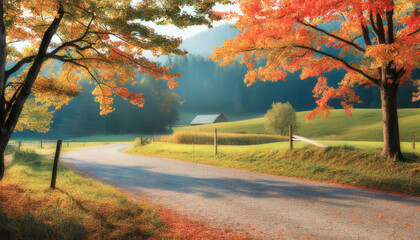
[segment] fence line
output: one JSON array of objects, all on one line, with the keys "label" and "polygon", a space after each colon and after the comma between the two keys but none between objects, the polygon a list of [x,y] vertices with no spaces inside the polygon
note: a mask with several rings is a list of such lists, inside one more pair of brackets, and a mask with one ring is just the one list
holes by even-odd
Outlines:
[{"label": "fence line", "polygon": [[[48,149],[52,149],[56,147],[56,144],[57,140],[46,140],[43,139],[39,140],[13,140],[9,141],[8,146],[17,148],[20,150],[22,147],[27,148]],[[71,146],[72,143],[84,143],[82,142],[76,142],[69,140],[65,141],[63,141],[63,146],[67,146],[67,147]]]}]

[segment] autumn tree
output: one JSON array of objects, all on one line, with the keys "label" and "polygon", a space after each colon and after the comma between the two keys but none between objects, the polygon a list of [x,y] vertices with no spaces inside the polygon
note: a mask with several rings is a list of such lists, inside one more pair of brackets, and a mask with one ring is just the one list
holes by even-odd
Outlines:
[{"label": "autumn tree", "polygon": [[[27,98],[41,100],[58,108],[80,92],[80,88],[77,83],[83,77],[89,78],[97,86],[93,93],[100,104],[101,115],[113,111],[112,105],[114,97],[119,96],[141,107],[145,101],[141,93],[134,93],[127,90],[127,85],[136,83],[134,77],[139,73],[147,73],[157,79],[167,80],[169,86],[173,88],[178,84],[173,80],[179,75],[168,73],[169,68],[150,60],[146,56],[156,56],[176,54],[181,55],[186,53],[176,48],[181,44],[181,39],[159,34],[146,23],[153,22],[157,24],[172,24],[179,27],[185,27],[191,25],[210,25],[212,21],[220,19],[220,15],[212,10],[216,2],[228,2],[228,0],[191,0],[187,1],[173,0],[160,1],[148,0],[141,1],[121,0],[93,0],[89,1],[75,0],[0,0],[0,7],[0,181],[4,176],[4,152],[10,138],[15,129]],[[45,67],[54,70],[49,72],[41,71]],[[54,68],[51,64],[60,62]]]},{"label": "autumn tree", "polygon": [[292,106],[289,102],[285,103],[277,102],[279,103],[273,103],[271,109],[268,110],[264,116],[265,122],[265,129],[270,132],[278,132],[282,135],[286,135],[289,130],[289,125],[293,125],[296,131],[296,112]]},{"label": "autumn tree", "polygon": [[[419,7],[417,0],[294,0],[238,0],[241,14],[231,13],[226,17],[237,17],[236,27],[241,31],[236,38],[224,42],[223,46],[215,49],[213,59],[226,65],[238,58],[249,68],[244,81],[251,86],[256,80],[269,81],[284,80],[288,72],[301,71],[300,78],[318,77],[318,81],[313,91],[317,106],[306,118],[308,120],[318,115],[326,118],[332,108],[328,102],[332,99],[341,99],[341,105],[350,116],[353,104],[362,102],[353,90],[358,87],[378,87],[381,93],[384,147],[381,154],[403,160],[400,147],[397,107],[397,94],[400,86],[406,84],[414,84],[419,90],[413,97],[413,101],[420,100],[420,88],[419,80],[412,79],[412,72],[418,65],[420,59],[418,49],[420,24]],[[344,68],[348,72],[339,83],[330,83],[323,73]]]}]

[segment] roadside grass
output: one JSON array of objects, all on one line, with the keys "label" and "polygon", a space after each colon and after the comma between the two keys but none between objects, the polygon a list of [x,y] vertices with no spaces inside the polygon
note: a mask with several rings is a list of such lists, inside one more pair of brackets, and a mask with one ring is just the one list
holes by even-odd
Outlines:
[{"label": "roadside grass", "polygon": [[100,134],[98,135],[89,136],[74,138],[68,139],[68,140],[76,142],[131,142],[135,140],[137,138],[142,136],[144,135],[138,134],[123,134],[119,135],[115,134]]},{"label": "roadside grass", "polygon": [[[382,141],[382,117],[380,109],[353,109],[351,117],[341,110],[333,110],[327,119],[319,117],[312,119],[308,122],[305,121],[305,117],[310,111],[297,112],[297,127],[296,134],[309,138],[328,140],[344,140],[367,141]],[[247,120],[212,124],[195,126],[186,126],[173,128],[175,132],[181,131],[210,132],[217,128],[219,132],[240,133],[246,133],[261,134],[265,133],[264,124],[264,118],[257,118]],[[415,133],[420,136],[420,108],[415,108],[411,109],[398,109],[399,116],[400,136],[401,141],[412,141],[412,134]]]},{"label": "roadside grass", "polygon": [[164,223],[153,209],[141,203],[129,199],[123,194],[109,186],[83,177],[60,164],[57,179],[57,188],[52,191],[49,187],[51,177],[52,161],[44,158],[33,152],[15,152],[13,162],[7,167],[5,177],[1,183],[0,196],[0,239],[143,239],[156,237],[164,227]]},{"label": "roadside grass", "polygon": [[[248,146],[219,145],[217,156],[213,152],[213,146],[207,145],[178,144],[157,142],[142,146],[137,141],[126,153],[142,155],[173,158],[184,161],[245,170],[270,174],[312,179],[340,183],[389,191],[393,191],[413,195],[420,195],[420,151],[404,153],[410,161],[404,162],[397,162],[380,155],[380,150],[374,150],[381,147],[379,142],[335,142],[339,147],[334,146],[323,149],[310,147],[304,142],[295,142],[295,151],[287,151],[289,142],[282,142]],[[365,146],[366,149],[357,149],[352,146]]]},{"label": "roadside grass", "polygon": [[[221,145],[252,145],[268,143],[275,142],[280,142],[287,141],[288,137],[276,135],[258,134],[249,134],[227,133],[217,133],[218,143]],[[160,138],[162,141],[175,143],[180,144],[214,144],[214,133],[202,132],[177,132],[172,135]]]},{"label": "roadside grass", "polygon": [[[56,148],[56,142],[52,143],[44,144],[42,150],[39,145],[26,145],[24,144],[21,148],[22,151],[32,151],[38,154],[42,155],[46,155],[55,154]],[[108,144],[109,143],[103,142],[63,142],[62,145],[61,152],[65,152],[81,148],[90,147],[100,146]]]},{"label": "roadside grass", "polygon": [[[96,134],[98,135],[93,135],[80,137],[70,138],[63,138],[62,140],[66,142],[66,141],[73,142],[128,142],[133,141],[137,138],[147,134]],[[19,140],[26,141],[38,141],[41,139],[39,138],[33,138],[22,137],[18,138],[12,138],[11,140],[15,141]],[[49,141],[54,140],[58,140],[56,139],[42,139]]]},{"label": "roadside grass", "polygon": [[[214,153],[214,149],[213,145],[193,144],[178,144],[170,142],[154,142],[145,146],[144,150],[157,153],[166,151],[174,154],[181,153],[195,153],[212,154]],[[274,143],[270,143],[255,145],[218,145],[218,152],[227,154],[232,153],[245,153],[251,151],[280,151],[284,152],[289,150],[289,142],[276,142]],[[322,140],[318,142],[334,147],[345,146],[365,150],[380,151],[383,146],[383,142],[357,141],[326,141]],[[420,156],[420,147],[417,147],[414,151],[412,148],[412,143],[408,142],[401,142],[401,147],[404,154],[407,153],[411,156],[414,154]],[[298,149],[306,147],[310,147],[313,145],[299,141],[293,143],[295,149]],[[141,147],[139,141],[135,140],[134,148]]]}]

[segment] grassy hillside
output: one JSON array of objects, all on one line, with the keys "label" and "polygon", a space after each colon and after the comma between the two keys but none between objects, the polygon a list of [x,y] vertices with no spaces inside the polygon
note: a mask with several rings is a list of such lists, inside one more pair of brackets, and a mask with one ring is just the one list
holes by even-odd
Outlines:
[{"label": "grassy hillside", "polygon": [[[306,137],[317,139],[332,140],[346,140],[369,141],[382,141],[382,118],[380,109],[353,109],[351,117],[342,110],[333,110],[329,117],[326,119],[319,117],[313,119],[308,122],[305,121],[305,117],[310,111],[300,112],[297,113],[298,124],[296,134]],[[219,132],[248,133],[265,133],[264,126],[264,118],[257,118],[241,121],[195,126],[177,127],[174,131],[189,131],[212,132],[216,126]],[[400,136],[402,141],[412,141],[412,133],[417,133],[418,137],[420,134],[420,109],[399,109]]]}]

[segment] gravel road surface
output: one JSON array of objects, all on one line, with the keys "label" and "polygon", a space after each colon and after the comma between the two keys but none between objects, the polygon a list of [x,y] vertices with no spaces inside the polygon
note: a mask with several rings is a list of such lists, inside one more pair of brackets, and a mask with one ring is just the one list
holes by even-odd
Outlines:
[{"label": "gravel road surface", "polygon": [[226,227],[233,230],[245,230],[254,237],[264,239],[391,239],[420,240],[420,198],[402,196],[327,184],[216,167],[161,158],[137,156],[120,152],[131,145],[118,143],[97,147],[79,149],[63,154],[62,160],[66,165],[85,171],[94,178],[135,194],[145,196],[152,201],[213,227]]}]

